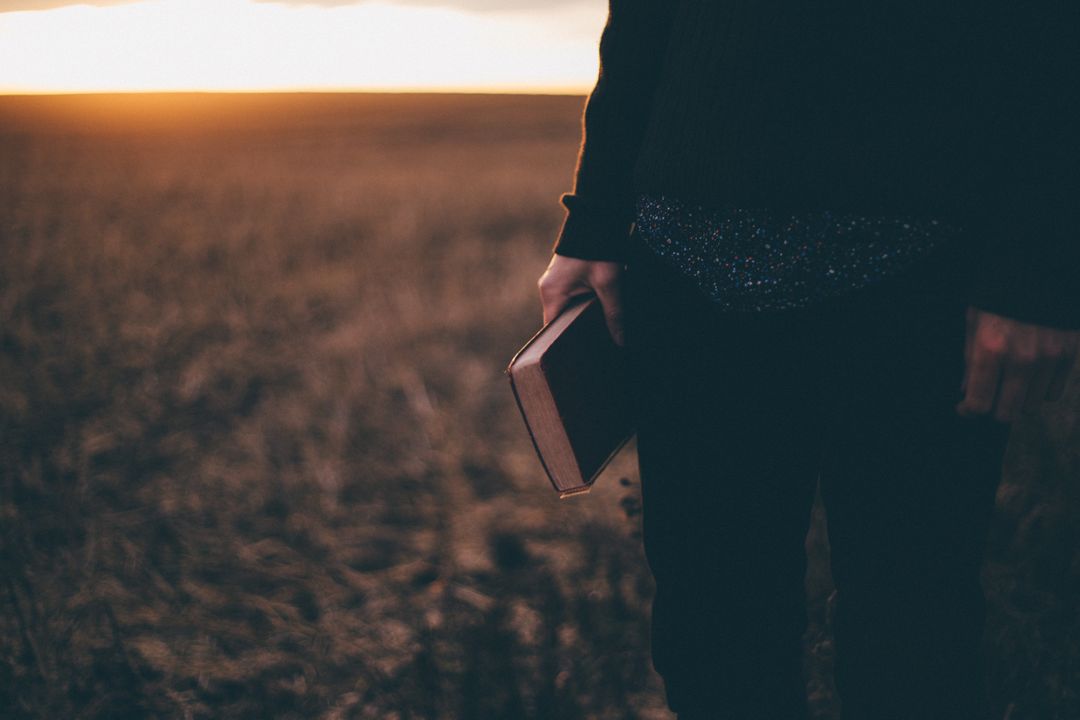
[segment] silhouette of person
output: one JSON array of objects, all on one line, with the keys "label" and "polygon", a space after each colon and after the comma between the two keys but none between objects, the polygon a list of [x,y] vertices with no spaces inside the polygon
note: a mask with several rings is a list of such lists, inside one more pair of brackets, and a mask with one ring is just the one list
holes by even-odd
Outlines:
[{"label": "silhouette of person", "polygon": [[657,589],[652,608],[652,658],[679,718],[807,718],[801,637],[806,628],[804,544],[816,487],[826,506],[835,595],[832,599],[836,683],[846,720],[983,719],[987,713],[980,647],[985,611],[978,571],[1011,424],[1021,414],[1061,397],[1080,345],[1079,221],[1078,80],[1068,61],[1080,38],[1076,10],[1048,0],[1017,6],[1002,2],[808,3],[693,0],[612,0],[600,44],[600,73],[586,104],[573,192],[561,197],[568,213],[539,286],[545,322],[582,292],[599,295],[612,334],[631,360],[643,502],[643,543]]}]

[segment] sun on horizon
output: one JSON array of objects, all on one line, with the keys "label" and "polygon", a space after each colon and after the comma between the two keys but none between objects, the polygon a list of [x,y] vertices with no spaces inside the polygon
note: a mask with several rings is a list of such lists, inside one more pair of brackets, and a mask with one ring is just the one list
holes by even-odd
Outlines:
[{"label": "sun on horizon", "polygon": [[57,0],[26,0],[0,5],[0,94],[38,93],[176,91],[313,91],[381,90],[386,91],[585,92],[596,79],[597,42],[606,12],[606,3],[590,0],[521,4],[521,9],[483,9],[485,3],[424,0],[377,2],[338,0],[104,0],[91,5]]}]

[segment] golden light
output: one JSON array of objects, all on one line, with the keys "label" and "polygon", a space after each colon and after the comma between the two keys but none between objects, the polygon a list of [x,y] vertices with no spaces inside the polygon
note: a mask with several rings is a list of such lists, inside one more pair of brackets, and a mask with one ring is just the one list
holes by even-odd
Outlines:
[{"label": "golden light", "polygon": [[69,92],[73,91],[379,89],[405,90],[584,91],[595,81],[597,42],[607,6],[600,2],[527,12],[475,13],[444,7],[423,7],[376,3],[330,6],[276,4],[249,0],[147,0],[130,4],[95,7],[80,5],[42,11],[0,13],[0,92]]}]

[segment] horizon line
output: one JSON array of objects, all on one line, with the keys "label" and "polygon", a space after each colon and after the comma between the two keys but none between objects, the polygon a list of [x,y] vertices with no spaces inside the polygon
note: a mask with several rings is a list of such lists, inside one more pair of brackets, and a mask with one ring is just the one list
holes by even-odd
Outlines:
[{"label": "horizon line", "polygon": [[21,88],[0,88],[0,97],[33,96],[114,95],[211,94],[230,95],[245,94],[503,94],[572,96],[589,94],[591,87],[569,86],[416,86],[382,87],[369,87],[324,88],[316,87],[306,87],[214,89],[199,88],[91,89],[47,89],[37,90]]}]

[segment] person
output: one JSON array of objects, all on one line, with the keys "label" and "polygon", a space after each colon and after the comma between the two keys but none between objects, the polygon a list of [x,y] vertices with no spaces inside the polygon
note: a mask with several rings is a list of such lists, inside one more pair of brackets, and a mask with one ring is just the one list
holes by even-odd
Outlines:
[{"label": "person", "polygon": [[1073,58],[1079,37],[1076,9],[1064,2],[782,2],[778,0],[611,0],[599,47],[599,76],[586,102],[573,191],[561,196],[567,213],[539,287],[545,323],[579,293],[599,296],[613,337],[630,359],[643,507],[643,543],[656,588],[652,609],[651,656],[678,718],[806,718],[801,637],[806,628],[804,543],[816,486],[825,502],[835,593],[831,600],[836,686],[845,720],[986,718],[980,647],[985,610],[978,572],[1009,430],[1018,416],[1060,398],[1080,344],[1078,90]]}]

